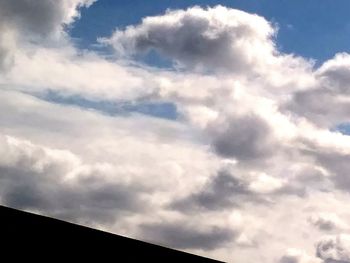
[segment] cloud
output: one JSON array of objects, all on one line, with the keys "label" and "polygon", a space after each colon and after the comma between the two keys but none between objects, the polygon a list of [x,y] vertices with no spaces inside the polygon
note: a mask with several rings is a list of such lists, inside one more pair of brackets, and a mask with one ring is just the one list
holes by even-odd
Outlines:
[{"label": "cloud", "polygon": [[[25,51],[17,52],[14,57],[15,61],[4,77],[0,79],[0,83],[5,86],[11,85],[14,89],[33,94],[41,95],[53,92],[62,97],[77,96],[90,100],[97,101],[131,101],[150,96],[154,92],[157,87],[157,80],[150,79],[149,73],[142,69],[116,64],[98,56],[91,52],[87,52],[82,55],[76,50],[70,46],[65,45],[59,49],[55,48],[38,48],[29,54]],[[20,74],[21,78],[17,78]]]},{"label": "cloud", "polygon": [[[132,237],[140,238],[227,261],[248,262],[318,262],[312,255],[314,243],[327,231],[333,234],[348,229],[339,222],[348,222],[348,156],[350,152],[350,137],[333,130],[335,124],[348,121],[347,98],[348,54],[338,55],[317,68],[307,59],[278,51],[274,39],[277,29],[263,17],[220,6],[168,11],[163,15],[145,18],[140,24],[117,30],[105,43],[112,45],[121,56],[108,59],[93,51],[82,51],[71,45],[66,29],[79,15],[79,8],[90,5],[93,1],[37,1],[2,1],[3,9],[11,15],[1,16],[0,51],[2,70],[0,77],[0,200],[4,204],[85,224]],[[163,119],[134,112],[113,115],[101,114],[107,105],[117,105],[121,103],[138,106],[150,103],[175,106],[178,114],[176,119]],[[133,56],[153,50],[174,62],[174,69],[155,68],[135,62]],[[333,251],[338,257],[331,260],[346,260]],[[39,20],[47,22],[38,26]]]},{"label": "cloud", "polygon": [[[199,210],[205,210],[214,211],[224,209],[230,209],[239,207],[249,203],[261,204],[269,202],[270,195],[288,193],[288,190],[284,188],[284,184],[279,179],[261,173],[255,174],[249,174],[246,172],[239,176],[232,174],[230,170],[226,168],[219,171],[215,176],[211,178],[204,184],[200,190],[185,197],[174,201],[170,206],[171,208],[180,210],[186,212],[195,213]],[[289,194],[294,192],[290,191]]]},{"label": "cloud", "polygon": [[9,30],[5,29],[4,27],[0,26],[0,28],[2,31],[0,35],[0,71],[2,71],[8,68],[12,65],[14,61],[13,60],[12,52],[15,48],[16,44],[15,41],[15,37],[13,33]]},{"label": "cloud", "polygon": [[317,256],[324,260],[325,263],[346,263],[350,262],[350,239],[349,235],[343,234],[339,234],[341,235],[327,236],[325,237],[317,243]]},{"label": "cloud", "polygon": [[337,53],[333,59],[327,61],[317,70],[316,74],[322,81],[327,89],[334,94],[338,94],[349,95],[349,78],[348,74],[350,69],[350,55],[346,53]]},{"label": "cloud", "polygon": [[265,60],[273,61],[274,45],[272,40],[275,30],[270,23],[260,16],[248,14],[238,10],[231,9],[221,6],[217,6],[212,8],[203,9],[199,7],[193,7],[186,10],[181,10],[167,11],[165,15],[160,16],[150,17],[143,19],[142,23],[136,26],[129,26],[124,31],[120,30],[116,30],[110,39],[101,39],[102,42],[112,45],[119,54],[132,54],[140,52],[147,52],[152,49],[173,60],[183,66],[196,69],[210,69],[214,71],[224,69],[238,71],[244,71],[248,70],[252,67],[259,67],[259,64]]},{"label": "cloud", "polygon": [[[161,212],[163,204],[178,197],[182,192],[191,192],[211,173],[216,169],[218,160],[212,155],[203,151],[202,147],[186,140],[186,129],[176,122],[135,115],[110,117],[71,106],[57,105],[42,101],[34,97],[16,92],[0,91],[0,95],[4,102],[1,106],[0,128],[6,134],[11,132],[12,136],[2,136],[0,167],[0,199],[2,204],[33,211],[77,222],[107,227],[111,230],[116,218],[122,217],[130,231],[129,236],[138,224],[127,221],[128,215],[133,214],[144,215],[140,220],[144,220],[150,215]],[[196,164],[181,157],[191,155]],[[169,192],[169,185],[174,186]],[[24,137],[28,140],[17,139]],[[155,181],[148,178],[157,178]]]},{"label": "cloud", "polygon": [[340,219],[336,214],[330,213],[319,213],[313,215],[309,217],[309,222],[313,225],[318,228],[322,231],[343,230],[348,228],[347,224]]},{"label": "cloud", "polygon": [[42,0],[32,1],[34,0],[19,0],[15,1],[7,0],[3,0],[0,4],[0,16],[1,24],[20,32],[30,39],[33,35],[46,37],[52,35],[60,34],[64,30],[64,26],[72,23],[79,15],[78,9],[84,6],[88,7],[96,0],[64,0],[60,1]]},{"label": "cloud", "polygon": [[266,157],[271,156],[273,150],[276,150],[273,140],[274,139],[271,133],[271,129],[268,124],[262,119],[255,115],[250,115],[248,114],[244,116],[235,116],[229,117],[223,121],[213,122],[209,128],[209,132],[212,128],[214,140],[213,145],[217,153],[225,157],[232,158],[242,161],[248,161],[266,158]]},{"label": "cloud", "polygon": [[220,171],[217,176],[211,179],[211,181],[206,184],[200,192],[192,194],[186,198],[175,201],[171,206],[178,209],[189,211],[203,208],[211,210],[218,210],[239,205],[242,201],[242,198],[247,197],[249,198],[250,193],[248,187],[244,182],[224,171]]},{"label": "cloud", "polygon": [[301,116],[303,116],[315,124],[324,128],[335,128],[338,124],[346,123],[350,121],[348,116],[350,111],[349,105],[346,94],[337,94],[321,86],[321,87],[299,92],[293,94],[293,98],[286,106],[287,109]]},{"label": "cloud", "polygon": [[288,251],[287,249],[286,255],[282,256],[280,260],[279,259],[279,263],[321,263],[321,260],[314,257],[308,255],[303,251],[302,251],[295,249],[289,249]]},{"label": "cloud", "polygon": [[0,179],[1,183],[0,196],[2,203],[15,208],[43,212],[48,215],[76,222],[89,222],[95,224],[113,222],[118,215],[126,211],[140,211],[144,208],[139,205],[141,201],[137,192],[144,191],[141,186],[132,185],[132,186],[111,180],[102,179],[99,174],[105,173],[104,178],[111,172],[107,164],[98,164],[89,165],[82,163],[81,159],[68,151],[52,149],[35,145],[29,142],[7,136],[1,135],[1,147],[3,154],[0,160]]},{"label": "cloud", "polygon": [[55,46],[60,42],[61,46],[67,36],[64,28],[71,24],[79,15],[79,9],[82,7],[88,7],[96,0],[64,0],[60,1],[42,0],[19,0],[15,1],[7,0],[3,0],[0,3],[0,68],[3,71],[11,67],[15,60],[14,56],[20,48],[31,46],[36,47],[35,43],[41,43],[42,45]]},{"label": "cloud", "polygon": [[148,240],[155,242],[159,242],[167,246],[179,249],[194,249],[211,250],[221,246],[234,238],[236,234],[234,231],[230,231],[229,229],[212,226],[207,226],[201,229],[196,226],[189,224],[185,222],[176,222],[174,223],[167,223],[151,224],[141,225],[142,235],[147,237]]},{"label": "cloud", "polygon": [[[342,152],[342,150],[346,150],[347,146],[343,147],[343,149],[335,148],[338,146],[319,147],[315,146],[317,147],[317,151],[314,150],[306,151],[307,154],[313,157],[316,162],[327,170],[331,175],[329,178],[338,189],[348,192],[350,188],[350,182],[347,173],[349,166],[347,160],[348,156],[348,152]],[[343,141],[344,145],[347,142],[348,138],[347,136]]]},{"label": "cloud", "polygon": [[307,89],[294,93],[291,101],[287,104],[287,108],[297,114],[305,117],[310,121],[324,127],[333,128],[337,125],[348,122],[350,121],[349,116],[350,109],[349,100],[349,94],[348,75],[350,68],[350,56],[346,53],[340,53],[335,55],[335,57],[327,61],[319,68],[314,73],[317,81]]}]

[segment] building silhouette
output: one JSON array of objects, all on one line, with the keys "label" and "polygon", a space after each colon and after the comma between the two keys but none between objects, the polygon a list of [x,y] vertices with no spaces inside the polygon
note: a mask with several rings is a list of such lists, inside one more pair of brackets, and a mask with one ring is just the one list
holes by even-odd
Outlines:
[{"label": "building silhouette", "polygon": [[92,262],[189,262],[220,262],[214,260],[167,248],[128,238],[62,221],[21,211],[6,207],[0,206],[0,249],[2,262]]}]

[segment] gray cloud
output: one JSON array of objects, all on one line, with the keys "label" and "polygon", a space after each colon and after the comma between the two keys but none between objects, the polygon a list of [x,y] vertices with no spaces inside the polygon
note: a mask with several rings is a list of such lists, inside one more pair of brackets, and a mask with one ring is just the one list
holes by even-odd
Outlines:
[{"label": "gray cloud", "polygon": [[321,239],[317,244],[317,256],[322,259],[323,259],[325,263],[349,263],[350,261],[350,239],[349,235],[341,234],[342,235],[327,236]]},{"label": "gray cloud", "polygon": [[110,44],[121,54],[131,54],[141,52],[146,52],[153,49],[164,55],[189,68],[200,69],[206,68],[212,70],[228,69],[236,71],[242,71],[249,70],[252,65],[263,61],[258,58],[271,56],[275,49],[271,40],[274,33],[272,26],[263,18],[256,15],[248,15],[244,12],[219,6],[213,8],[203,9],[199,7],[190,8],[186,10],[168,11],[165,15],[145,18],[140,25],[127,27],[124,31],[117,30],[110,39],[104,39],[100,41]]},{"label": "gray cloud", "polygon": [[171,207],[185,211],[189,211],[199,209],[218,210],[229,207],[233,206],[237,206],[244,196],[252,194],[250,193],[247,186],[244,182],[224,171],[222,171],[211,180],[203,187],[202,191],[193,194],[183,199],[178,200],[172,203]]},{"label": "gray cloud", "polygon": [[335,230],[346,229],[348,228],[347,224],[346,224],[340,220],[336,214],[332,213],[320,213],[310,216],[308,220],[310,222],[309,223],[313,225],[322,231],[331,231]]},{"label": "gray cloud", "polygon": [[213,145],[216,152],[223,157],[234,158],[241,161],[257,161],[271,156],[277,149],[272,135],[272,131],[266,121],[253,114],[242,116],[235,116],[229,117],[223,121],[211,123],[208,129],[213,138]]},{"label": "gray cloud", "polygon": [[286,253],[286,254],[282,256],[278,262],[281,263],[322,263],[320,259],[316,258],[317,257],[307,255],[304,251],[302,251],[295,249],[289,249]]},{"label": "gray cloud", "polygon": [[52,45],[57,41],[65,37],[65,27],[72,23],[79,15],[79,7],[87,6],[91,5],[95,0],[61,0],[57,1],[49,0],[0,0],[0,70],[4,71],[12,65],[16,51],[29,43],[40,43],[43,45],[50,43]]},{"label": "gray cloud", "polygon": [[336,125],[341,123],[350,121],[350,103],[346,100],[343,99],[347,97],[345,97],[341,94],[337,94],[330,90],[325,87],[321,87],[304,91],[300,91],[294,94],[292,100],[282,107],[297,114],[297,115],[305,117],[312,122],[327,128],[332,128]]},{"label": "gray cloud", "polygon": [[[253,187],[259,182],[259,178],[265,175],[259,175],[255,178],[250,178],[247,174],[246,176],[238,177],[224,169],[215,176],[208,180],[208,182],[198,191],[187,196],[171,202],[169,207],[189,214],[196,213],[199,211],[222,211],[222,210],[235,207],[236,208],[242,207],[247,204],[264,205],[270,205],[281,197],[291,195],[304,198],[308,195],[308,183],[314,183],[314,181],[306,181],[305,177],[308,177],[307,172],[309,171],[301,171],[302,175],[298,178],[292,179],[287,183],[279,185],[273,186],[271,181],[261,182],[262,185],[258,187]],[[317,177],[317,181],[323,178]],[[277,179],[271,178],[271,180],[279,180]],[[243,170],[241,172],[249,173]]]},{"label": "gray cloud", "polygon": [[39,211],[45,214],[72,221],[94,224],[101,223],[107,224],[114,222],[115,218],[123,214],[130,212],[142,211],[148,205],[143,202],[142,207],[139,193],[146,191],[141,187],[136,184],[128,185],[115,183],[102,178],[102,172],[97,167],[91,166],[86,166],[84,177],[78,174],[76,179],[72,181],[68,181],[64,179],[68,174],[81,166],[74,158],[70,159],[68,154],[63,152],[61,157],[55,159],[55,154],[61,154],[55,151],[53,156],[46,148],[24,143],[13,144],[3,137],[1,141],[2,148],[8,149],[8,154],[0,160],[0,197],[2,204],[21,209]]},{"label": "gray cloud", "polygon": [[62,30],[62,26],[71,23],[78,14],[76,9],[81,6],[88,6],[96,0],[62,0],[58,1],[46,0],[2,0],[0,3],[0,21],[4,24],[24,33],[28,38],[32,34],[39,36],[48,36],[53,33],[56,33]]},{"label": "gray cloud", "polygon": [[2,168],[1,171],[0,181],[2,185],[1,198],[3,204],[15,208],[35,211],[39,211],[44,214],[67,220],[81,223],[96,224],[107,224],[114,223],[115,219],[127,213],[140,212],[145,208],[145,204],[141,205],[140,197],[137,193],[139,189],[135,189],[135,185],[131,187],[119,185],[113,185],[106,182],[98,187],[84,184],[79,181],[75,187],[71,187],[51,179],[44,179],[50,175],[46,174],[39,177],[29,172],[9,171],[5,172]]},{"label": "gray cloud", "polygon": [[338,124],[350,121],[350,105],[349,101],[350,91],[349,79],[350,67],[350,54],[341,53],[336,55],[333,59],[325,62],[315,73],[316,82],[308,89],[294,93],[291,100],[287,104],[282,107],[287,109],[297,114],[297,115],[306,117],[308,120],[324,127],[331,128]]},{"label": "gray cloud", "polygon": [[167,246],[180,249],[196,249],[211,250],[219,247],[235,238],[237,233],[234,231],[229,229],[218,227],[207,227],[204,229],[199,229],[198,226],[184,224],[184,222],[178,222],[174,223],[144,224],[140,226],[141,231],[141,235],[147,237],[148,241],[159,242],[164,245]]},{"label": "gray cloud", "polygon": [[0,25],[0,29],[3,33],[0,33],[0,72],[12,66],[13,62],[12,50],[13,50],[15,46],[13,38],[9,32],[5,33],[4,31],[4,27]]},{"label": "gray cloud", "polygon": [[328,171],[332,173],[333,176],[329,178],[335,185],[339,189],[346,191],[350,191],[350,179],[348,175],[348,172],[350,168],[350,163],[348,162],[349,158],[348,154],[338,153],[340,152],[329,150],[319,150],[317,151],[308,151],[307,153],[315,158],[316,162],[323,167],[325,167]]},{"label": "gray cloud", "polygon": [[271,204],[271,198],[275,199],[279,196],[288,195],[296,195],[301,197],[306,194],[306,190],[301,186],[296,183],[292,183],[285,185],[271,187],[271,182],[266,182],[266,186],[271,188],[265,192],[258,189],[254,189],[253,185],[259,180],[259,176],[256,178],[250,178],[247,176],[238,177],[224,169],[219,171],[217,175],[208,180],[200,190],[185,197],[171,202],[169,206],[171,209],[175,209],[190,214],[200,211],[222,211],[227,209],[238,208],[250,203],[265,205]]},{"label": "gray cloud", "polygon": [[297,256],[293,256],[287,255],[289,256],[284,256],[280,259],[279,263],[299,263],[300,261],[298,257]]}]

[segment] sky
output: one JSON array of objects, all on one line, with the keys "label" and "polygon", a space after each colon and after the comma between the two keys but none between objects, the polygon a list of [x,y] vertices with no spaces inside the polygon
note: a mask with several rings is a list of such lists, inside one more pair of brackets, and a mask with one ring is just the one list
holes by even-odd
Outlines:
[{"label": "sky", "polygon": [[82,10],[82,15],[81,19],[77,20],[71,30],[71,36],[78,39],[84,48],[94,44],[97,38],[102,36],[109,35],[117,27],[124,27],[141,22],[142,17],[158,15],[165,12],[168,9],[183,9],[197,5],[205,7],[208,6],[223,5],[231,8],[235,8],[263,16],[271,22],[277,24],[279,29],[276,43],[281,51],[288,53],[294,53],[301,56],[315,60],[320,63],[333,57],[335,53],[349,51],[350,31],[350,23],[348,17],[349,1],[343,0],[338,0],[335,5],[333,1],[325,1],[311,0],[307,1],[299,0],[292,1],[288,0],[228,0],[224,1],[212,0],[154,0],[151,5],[142,0],[124,1],[103,0],[97,2],[89,8]]},{"label": "sky", "polygon": [[19,209],[49,216],[228,262],[263,263],[350,263],[350,179],[349,175],[350,71],[348,1],[255,0],[249,1],[157,1],[67,0],[0,0],[0,204]]}]

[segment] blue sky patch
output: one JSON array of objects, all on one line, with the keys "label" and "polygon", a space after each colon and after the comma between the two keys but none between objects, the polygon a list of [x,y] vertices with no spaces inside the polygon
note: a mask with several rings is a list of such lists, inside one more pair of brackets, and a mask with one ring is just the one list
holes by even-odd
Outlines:
[{"label": "blue sky patch", "polygon": [[350,123],[343,123],[338,125],[332,130],[337,131],[345,135],[350,135]]},{"label": "blue sky patch", "polygon": [[177,119],[178,115],[177,109],[175,104],[171,103],[163,102],[142,102],[108,101],[101,100],[103,101],[90,100],[77,95],[71,96],[62,96],[55,92],[51,91],[39,96],[41,99],[52,102],[60,104],[68,105],[72,105],[87,109],[91,109],[96,110],[103,113],[111,116],[122,115],[126,115],[132,113],[138,113],[155,117],[173,120]]}]

